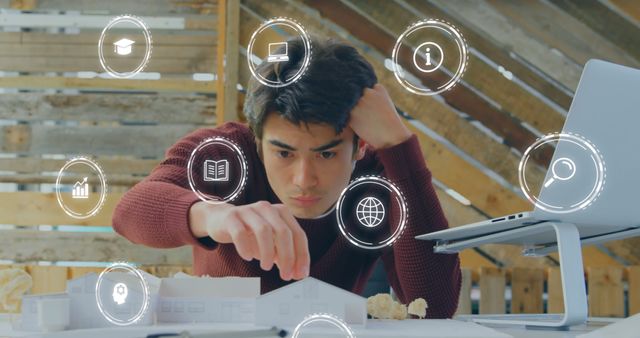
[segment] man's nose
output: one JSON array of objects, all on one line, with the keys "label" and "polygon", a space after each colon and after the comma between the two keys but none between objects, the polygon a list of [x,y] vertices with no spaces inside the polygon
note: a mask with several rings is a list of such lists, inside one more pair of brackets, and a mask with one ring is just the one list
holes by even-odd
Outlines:
[{"label": "man's nose", "polygon": [[302,190],[314,187],[317,183],[317,178],[316,169],[311,161],[304,159],[297,164],[294,175],[294,184]]}]

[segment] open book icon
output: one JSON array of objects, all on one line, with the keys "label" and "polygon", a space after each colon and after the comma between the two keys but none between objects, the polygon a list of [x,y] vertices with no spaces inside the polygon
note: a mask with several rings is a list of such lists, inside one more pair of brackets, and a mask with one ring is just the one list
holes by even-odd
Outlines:
[{"label": "open book icon", "polygon": [[206,160],[204,163],[204,181],[229,181],[229,162],[225,159],[217,161],[211,160]]}]

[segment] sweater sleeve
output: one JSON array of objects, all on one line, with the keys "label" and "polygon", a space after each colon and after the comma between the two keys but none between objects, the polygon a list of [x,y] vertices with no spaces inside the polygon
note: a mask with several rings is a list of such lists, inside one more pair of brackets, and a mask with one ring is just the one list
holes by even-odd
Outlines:
[{"label": "sweater sleeve", "polygon": [[448,224],[433,187],[431,174],[425,163],[417,137],[414,135],[406,141],[395,146],[377,151],[378,156],[384,168],[384,176],[396,184],[403,194],[407,205],[407,220],[405,230],[389,250],[381,255],[389,281],[401,302],[407,304],[417,298],[424,298],[428,303],[427,318],[451,318],[456,311],[461,284],[461,277],[458,254],[437,254],[433,252],[433,241],[416,240],[415,236],[448,228]]},{"label": "sweater sleeve", "polygon": [[187,165],[191,152],[204,139],[211,136],[213,129],[200,129],[181,139],[168,150],[165,159],[154,169],[150,175],[127,192],[122,198],[116,207],[112,219],[113,227],[116,232],[134,243],[157,248],[172,248],[187,245],[197,246],[206,249],[213,250],[218,245],[210,238],[196,238],[190,230],[189,221],[189,208],[200,199],[195,194],[188,186]]}]

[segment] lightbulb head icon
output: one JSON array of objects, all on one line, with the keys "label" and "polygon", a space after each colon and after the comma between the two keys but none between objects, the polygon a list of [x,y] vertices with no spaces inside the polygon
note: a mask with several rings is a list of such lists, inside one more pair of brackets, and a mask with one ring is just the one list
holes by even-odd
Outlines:
[{"label": "lightbulb head icon", "polygon": [[120,305],[124,304],[128,295],[128,290],[127,286],[123,283],[117,283],[114,287],[113,292],[113,296],[114,302]]}]

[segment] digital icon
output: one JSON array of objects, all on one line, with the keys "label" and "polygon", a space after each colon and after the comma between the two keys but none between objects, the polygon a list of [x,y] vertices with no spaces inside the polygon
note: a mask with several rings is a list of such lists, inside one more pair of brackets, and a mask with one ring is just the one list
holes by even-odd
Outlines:
[{"label": "digital icon", "polygon": [[127,286],[123,283],[118,283],[114,286],[113,293],[113,298],[114,302],[120,305],[124,304],[128,295],[128,291]]},{"label": "digital icon", "polygon": [[214,160],[205,160],[203,168],[204,172],[203,176],[205,181],[209,182],[212,181],[229,181],[229,162],[225,159],[216,161]]},{"label": "digital icon", "polygon": [[84,177],[83,181],[79,181],[74,184],[72,191],[72,198],[75,199],[88,199],[89,197],[89,186],[87,180],[89,179],[86,177]]},{"label": "digital icon", "polygon": [[[552,177],[544,183],[544,187],[547,188],[556,180],[562,181],[566,181],[570,179],[575,175],[576,171],[576,166],[574,162],[568,158],[564,157],[555,160],[552,165]],[[562,175],[558,174],[559,171]]]},{"label": "digital icon", "polygon": [[[277,43],[269,43],[268,47],[269,53],[267,59],[267,61],[271,63],[278,62],[285,62],[289,61],[288,50],[288,42],[279,42]],[[280,50],[283,46],[284,48]]]},{"label": "digital icon", "polygon": [[425,42],[415,49],[413,56],[413,61],[415,66],[418,70],[422,72],[429,73],[434,71],[438,69],[442,64],[444,60],[444,53],[442,48],[437,44],[433,42]]},{"label": "digital icon", "polygon": [[356,211],[356,215],[359,222],[366,227],[371,228],[376,227],[381,224],[384,218],[385,214],[384,207],[380,200],[374,197],[365,197],[358,203]]},{"label": "digital icon", "polygon": [[119,55],[125,56],[131,54],[132,50],[132,46],[136,42],[127,38],[123,38],[113,43],[114,45],[114,52]]}]

